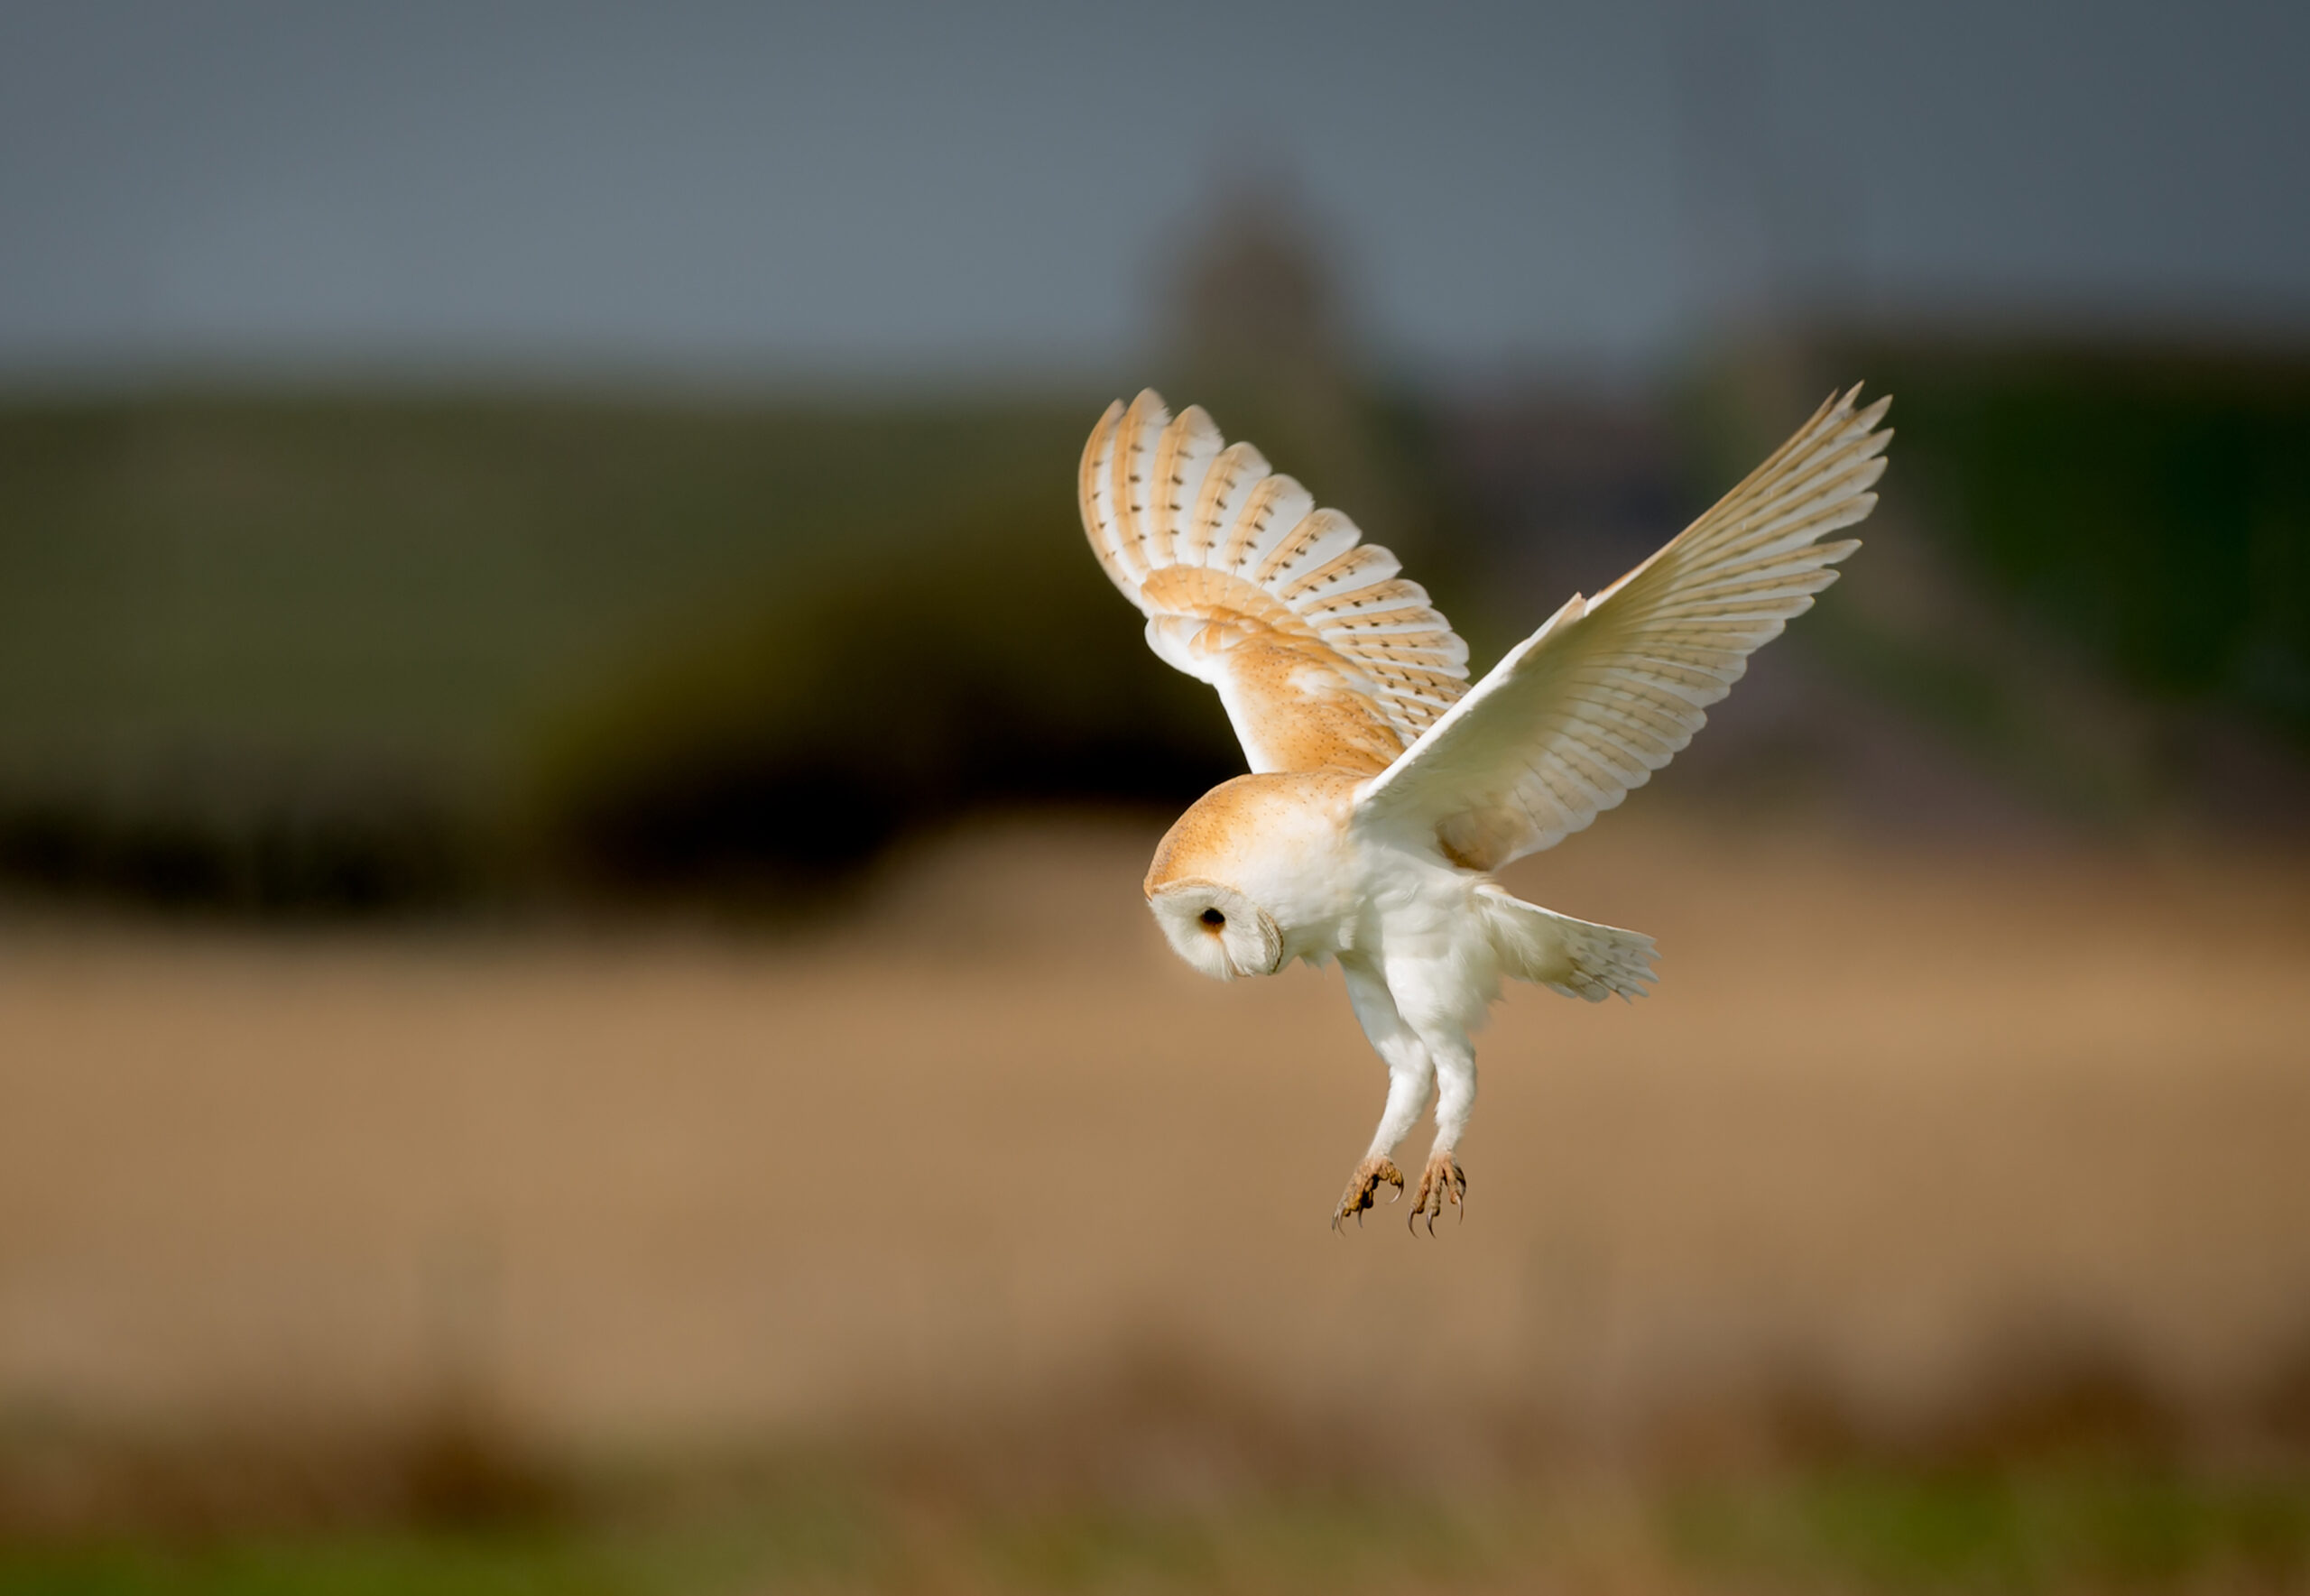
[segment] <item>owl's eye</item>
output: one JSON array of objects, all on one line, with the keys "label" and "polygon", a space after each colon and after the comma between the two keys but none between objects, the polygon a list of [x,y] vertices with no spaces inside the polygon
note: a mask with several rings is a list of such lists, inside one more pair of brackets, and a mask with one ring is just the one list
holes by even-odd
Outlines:
[{"label": "owl's eye", "polygon": [[1208,927],[1223,927],[1225,923],[1225,917],[1222,911],[1214,908],[1204,910],[1199,917],[1202,923]]}]

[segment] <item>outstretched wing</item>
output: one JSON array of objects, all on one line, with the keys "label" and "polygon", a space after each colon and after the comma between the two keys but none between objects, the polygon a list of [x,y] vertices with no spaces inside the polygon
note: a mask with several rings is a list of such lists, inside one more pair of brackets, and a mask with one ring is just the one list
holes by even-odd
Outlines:
[{"label": "outstretched wing", "polygon": [[1112,404],[1093,432],[1083,457],[1078,493],[1091,547],[1115,584],[1147,616],[1150,647],[1172,666],[1216,687],[1253,772],[1335,768],[1375,772],[1384,769],[1465,691],[1466,647],[1386,549],[1362,542],[1360,531],[1344,513],[1318,507],[1296,480],[1270,471],[1258,451],[1244,442],[1228,446],[1199,406],[1171,419],[1151,388],[1129,405]]},{"label": "outstretched wing", "polygon": [[1830,399],[1788,442],[1687,530],[1592,601],[1573,598],[1433,724],[1358,797],[1360,821],[1430,829],[1449,857],[1483,871],[1553,844],[1618,804],[1686,745],[1746,669],[1747,657],[1811,604],[1859,541],[1819,540],[1869,515],[1890,431],[1874,431],[1890,400],[1854,411],[1859,388]]}]

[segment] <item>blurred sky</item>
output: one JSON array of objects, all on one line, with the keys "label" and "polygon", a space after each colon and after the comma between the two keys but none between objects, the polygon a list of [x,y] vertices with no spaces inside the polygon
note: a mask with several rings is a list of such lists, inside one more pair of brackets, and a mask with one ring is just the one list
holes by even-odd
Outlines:
[{"label": "blurred sky", "polygon": [[1238,173],[1293,185],[1342,252],[1347,282],[1377,348],[1408,371],[1481,370],[1542,358],[1634,371],[1669,356],[1714,316],[1767,299],[1893,314],[2221,326],[2301,338],[2310,320],[2310,5],[1792,1],[1736,8],[1637,1],[1548,5],[633,5],[0,0],[0,378],[36,381],[215,366],[907,375],[1068,369],[1115,362],[1145,346],[1183,224]]}]

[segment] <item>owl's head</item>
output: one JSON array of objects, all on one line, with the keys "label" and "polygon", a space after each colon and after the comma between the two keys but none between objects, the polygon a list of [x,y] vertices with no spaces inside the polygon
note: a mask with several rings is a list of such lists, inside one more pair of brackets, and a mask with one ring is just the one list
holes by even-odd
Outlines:
[{"label": "owl's head", "polygon": [[1277,973],[1290,957],[1321,956],[1319,927],[1338,912],[1339,838],[1359,778],[1352,772],[1316,771],[1241,775],[1204,795],[1180,816],[1160,842],[1143,884],[1147,901],[1172,949],[1195,968],[1219,980]]},{"label": "owl's head", "polygon": [[1174,880],[1149,891],[1147,899],[1168,941],[1184,960],[1204,973],[1221,980],[1274,973],[1283,964],[1281,932],[1275,918],[1243,892],[1224,884],[1197,876]]}]

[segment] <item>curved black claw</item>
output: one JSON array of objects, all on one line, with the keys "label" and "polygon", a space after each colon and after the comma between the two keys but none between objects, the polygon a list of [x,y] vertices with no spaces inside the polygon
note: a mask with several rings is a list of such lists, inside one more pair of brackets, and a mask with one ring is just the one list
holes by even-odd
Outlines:
[{"label": "curved black claw", "polygon": [[1465,1195],[1467,1179],[1449,1152],[1433,1153],[1426,1167],[1407,1222],[1416,1229],[1418,1220],[1426,1218],[1428,1233],[1433,1236],[1436,1219],[1449,1206],[1458,1209],[1463,1222],[1465,1215]]},{"label": "curved black claw", "polygon": [[1376,1189],[1384,1183],[1396,1188],[1390,1201],[1399,1201],[1407,1185],[1406,1178],[1390,1158],[1383,1156],[1366,1159],[1355,1169],[1331,1222],[1334,1232],[1339,1231],[1347,1218],[1354,1217],[1360,1227],[1363,1212],[1375,1205]]}]

